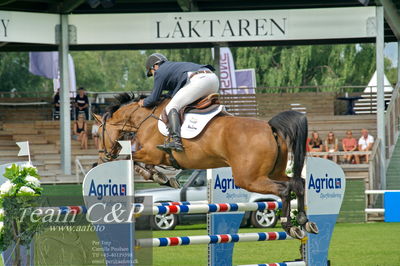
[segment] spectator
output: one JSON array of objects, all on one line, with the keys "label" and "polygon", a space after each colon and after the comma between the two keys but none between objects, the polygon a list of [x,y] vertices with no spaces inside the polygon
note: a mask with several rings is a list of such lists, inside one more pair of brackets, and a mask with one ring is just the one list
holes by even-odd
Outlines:
[{"label": "spectator", "polygon": [[306,145],[306,152],[310,152],[311,150],[309,145],[307,144],[309,143],[311,139],[308,137],[307,136]]},{"label": "spectator", "polygon": [[[368,134],[368,130],[364,128],[364,129],[361,130],[361,136],[358,142],[358,147],[359,151],[370,151],[374,142],[374,137]],[[365,156],[366,162],[367,164],[369,161],[369,156],[368,154],[366,155],[360,155],[360,158]]]},{"label": "spectator", "polygon": [[[319,135],[317,131],[313,131],[311,136],[311,140],[308,143],[309,148],[311,152],[322,152],[322,141],[319,137]],[[314,157],[319,157],[318,155],[314,155]]]},{"label": "spectator", "polygon": [[60,119],[60,97],[59,92],[60,94],[60,89],[58,88],[53,98],[54,109],[53,118],[53,119],[58,120]]},{"label": "spectator", "polygon": [[98,131],[99,127],[99,122],[96,120],[92,127],[92,130],[91,135],[92,133],[92,138],[93,138],[96,149],[99,149],[98,143],[99,139],[99,135]]},{"label": "spectator", "polygon": [[[352,132],[353,131],[350,130],[346,131],[346,136],[342,141],[342,147],[344,152],[352,152],[357,150],[357,140],[353,137]],[[348,155],[344,155],[344,160],[346,164],[351,164],[352,162],[353,157],[354,159],[356,164],[359,164],[360,162],[359,156],[358,155],[350,154]]]},{"label": "spectator", "polygon": [[87,124],[85,120],[85,116],[84,114],[80,114],[78,115],[78,119],[79,120],[75,121],[73,129],[73,136],[72,136],[74,140],[80,141],[81,147],[81,149],[88,149],[88,143],[87,128]]},{"label": "spectator", "polygon": [[87,96],[83,87],[80,87],[78,90],[78,94],[75,98],[76,116],[77,118],[79,115],[79,113],[84,112],[86,120],[87,119],[88,119],[89,101]]},{"label": "spectator", "polygon": [[[337,139],[332,131],[330,131],[327,136],[324,143],[326,153],[327,152],[337,152],[338,150],[338,139]],[[336,164],[337,162],[337,155],[324,155],[324,159],[332,158],[332,159]]]}]

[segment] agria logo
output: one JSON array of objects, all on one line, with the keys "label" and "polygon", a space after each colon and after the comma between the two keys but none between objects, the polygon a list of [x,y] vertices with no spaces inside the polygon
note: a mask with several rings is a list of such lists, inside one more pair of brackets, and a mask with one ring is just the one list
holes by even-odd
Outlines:
[{"label": "agria logo", "polygon": [[103,197],[108,196],[126,196],[127,190],[127,185],[125,184],[112,184],[111,178],[110,180],[109,178],[109,183],[103,184],[95,184],[94,180],[91,181],[90,187],[89,191],[88,196],[96,196],[98,200],[101,200]]},{"label": "agria logo", "polygon": [[220,178],[219,175],[217,175],[215,180],[214,189],[219,189],[224,193],[228,190],[234,190],[241,189],[239,186],[235,185],[234,179],[232,178]]},{"label": "agria logo", "polygon": [[310,189],[314,189],[318,194],[321,190],[326,189],[341,189],[342,187],[340,178],[332,178],[328,177],[328,174],[325,174],[325,177],[321,178],[314,178],[312,174],[311,175],[309,181],[308,187],[309,191]]}]

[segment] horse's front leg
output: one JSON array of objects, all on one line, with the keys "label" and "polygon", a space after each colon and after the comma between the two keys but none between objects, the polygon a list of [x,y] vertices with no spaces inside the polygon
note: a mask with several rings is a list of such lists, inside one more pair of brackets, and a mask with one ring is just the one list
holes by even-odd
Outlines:
[{"label": "horse's front leg", "polygon": [[160,171],[157,170],[154,165],[145,165],[146,169],[147,169],[152,173],[152,177],[154,181],[162,185],[171,186],[169,187],[176,188],[180,188],[180,184],[175,178],[175,177],[168,178],[165,174]]},{"label": "horse's front leg", "polygon": [[139,150],[133,153],[133,160],[137,161],[138,162],[142,162],[146,164],[147,165],[170,165],[169,161],[167,160],[166,155],[165,153],[155,148],[148,148],[144,147]]},{"label": "horse's front leg", "polygon": [[143,173],[150,178],[147,179],[142,173],[141,175],[145,177],[146,180],[150,179],[161,185],[165,185],[174,188],[180,188],[179,182],[173,177],[169,178],[163,173],[155,169],[154,165],[168,165],[168,162],[166,158],[164,153],[160,151],[155,149],[154,151],[148,152],[144,149],[141,149],[133,153],[133,159],[137,162],[141,162],[146,164],[145,167],[142,167],[136,172]]},{"label": "horse's front leg", "polygon": [[146,180],[153,180],[153,175],[150,170],[147,169],[139,163],[138,162],[134,162],[134,171],[140,175]]}]

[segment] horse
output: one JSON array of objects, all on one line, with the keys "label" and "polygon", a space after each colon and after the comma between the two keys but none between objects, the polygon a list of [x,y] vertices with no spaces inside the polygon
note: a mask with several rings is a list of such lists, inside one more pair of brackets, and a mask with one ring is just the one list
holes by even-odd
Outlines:
[{"label": "horse", "polygon": [[[295,111],[287,111],[280,113],[267,122],[260,119],[240,117],[229,115],[216,115],[198,136],[192,139],[183,139],[184,152],[167,153],[156,148],[156,146],[163,143],[166,138],[159,132],[157,124],[164,109],[171,99],[165,99],[152,108],[140,107],[138,103],[140,97],[135,98],[133,94],[123,93],[116,97],[117,103],[109,107],[103,117],[93,114],[95,119],[100,123],[99,130],[100,139],[99,162],[105,162],[118,158],[119,148],[118,141],[131,132],[135,135],[132,142],[136,149],[133,153],[133,160],[151,165],[178,165],[182,168],[189,169],[203,169],[225,167],[231,167],[234,180],[236,185],[251,192],[276,195],[282,198],[282,210],[281,223],[283,228],[290,236],[300,239],[304,238],[305,234],[302,228],[311,233],[318,233],[318,229],[315,223],[308,221],[305,211],[304,200],[305,182],[301,175],[304,164],[306,152],[306,142],[308,131],[308,123],[305,115]],[[296,220],[300,227],[294,225],[291,220],[290,211],[291,192],[296,193],[298,204],[298,212]],[[293,178],[285,173],[290,149],[293,157]]]}]

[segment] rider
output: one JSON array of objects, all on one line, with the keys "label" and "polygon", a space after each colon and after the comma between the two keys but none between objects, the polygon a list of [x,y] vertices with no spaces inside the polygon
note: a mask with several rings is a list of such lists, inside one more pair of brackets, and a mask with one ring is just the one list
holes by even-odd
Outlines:
[{"label": "rider", "polygon": [[148,57],[146,64],[147,76],[154,76],[154,86],[151,94],[147,97],[139,101],[139,105],[143,107],[151,107],[157,104],[163,90],[167,90],[172,99],[165,108],[168,116],[168,126],[170,142],[156,146],[161,150],[169,152],[173,150],[180,152],[183,151],[180,132],[181,124],[179,116],[179,110],[189,104],[204,96],[218,92],[219,86],[219,81],[217,76],[212,72],[216,69],[209,65],[201,65],[189,62],[174,62],[170,61],[163,55],[159,53],[154,53]]}]

